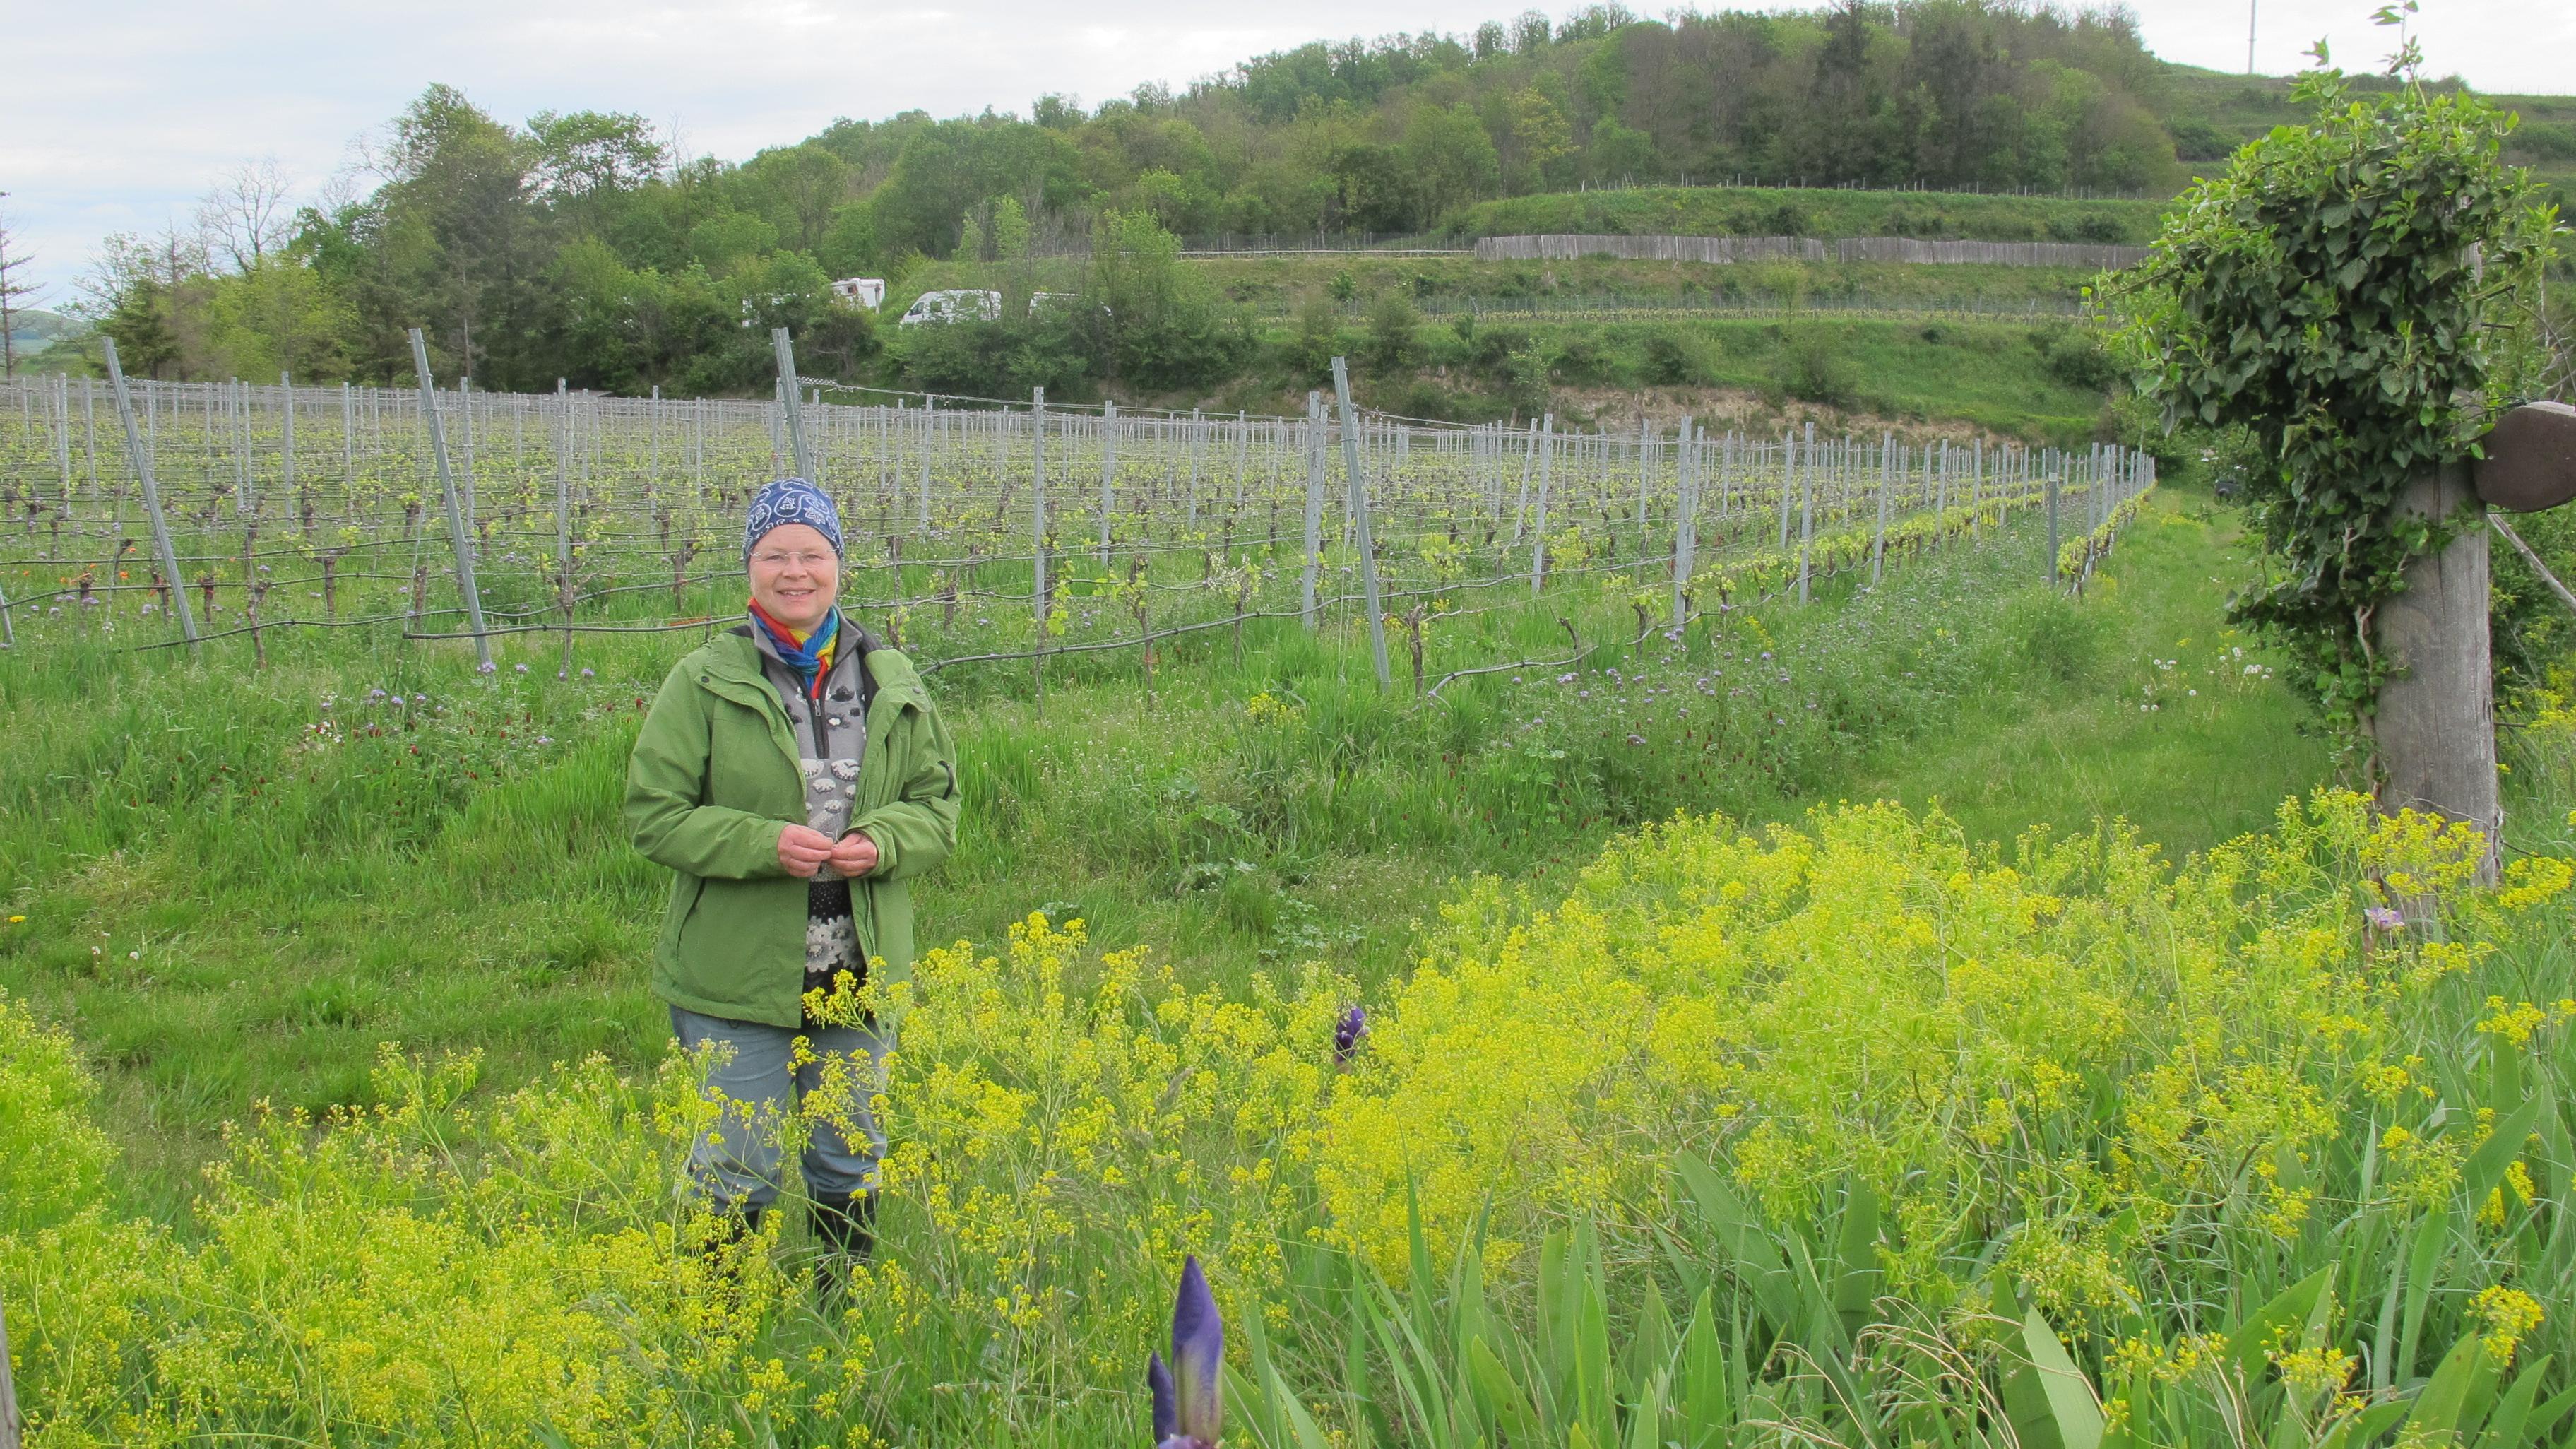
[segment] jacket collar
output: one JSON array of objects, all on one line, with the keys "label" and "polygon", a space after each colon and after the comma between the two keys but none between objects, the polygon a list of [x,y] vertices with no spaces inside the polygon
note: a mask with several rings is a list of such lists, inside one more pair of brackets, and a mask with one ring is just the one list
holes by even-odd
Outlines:
[{"label": "jacket collar", "polygon": [[[916,670],[900,652],[883,647],[870,633],[845,617],[843,627],[856,648],[878,695],[901,703],[926,704],[927,697]],[[770,690],[761,668],[759,650],[747,623],[720,634],[706,646],[705,672],[710,676],[766,691]]]}]

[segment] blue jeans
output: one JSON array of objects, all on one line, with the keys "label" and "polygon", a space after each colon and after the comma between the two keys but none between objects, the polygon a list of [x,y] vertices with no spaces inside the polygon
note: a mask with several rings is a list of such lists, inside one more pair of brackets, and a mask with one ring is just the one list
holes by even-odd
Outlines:
[{"label": "blue jeans", "polygon": [[[870,1095],[883,1090],[883,1059],[893,1045],[891,1034],[872,1027],[827,1026],[808,1031],[710,1017],[673,1005],[670,1014],[679,1043],[693,1055],[713,1048],[704,1091],[717,1110],[717,1121],[692,1144],[690,1172],[700,1189],[716,1200],[766,1208],[780,1192],[781,1130],[787,1114],[839,1081],[836,1099],[808,1114],[808,1139],[799,1160],[807,1193],[816,1197],[873,1193],[886,1140],[871,1108]],[[810,1060],[798,1066],[794,1046],[800,1037],[808,1041]]]}]

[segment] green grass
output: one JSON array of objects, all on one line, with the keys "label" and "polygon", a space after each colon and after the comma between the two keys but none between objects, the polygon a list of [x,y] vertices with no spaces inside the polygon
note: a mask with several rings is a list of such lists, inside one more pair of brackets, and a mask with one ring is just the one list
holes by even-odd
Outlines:
[{"label": "green grass", "polygon": [[[1809,609],[1766,605],[1674,642],[1598,651],[1567,684],[1536,669],[1459,682],[1432,705],[1377,693],[1349,620],[1311,639],[1291,626],[1253,633],[1242,663],[1214,637],[1166,653],[1150,711],[1129,660],[1058,661],[1041,708],[1020,669],[937,680],[960,740],[969,804],[958,857],[922,892],[928,939],[993,939],[1030,909],[1085,915],[1104,944],[1147,943],[1191,978],[1239,984],[1261,965],[1320,958],[1373,983],[1407,966],[1415,928],[1469,871],[1538,878],[1587,859],[1610,834],[1682,808],[1786,819],[1823,800],[1881,794],[1943,802],[1980,835],[2118,810],[2177,853],[2253,828],[2325,765],[2277,686],[2241,680],[2136,720],[2136,678],[2147,654],[2215,637],[2218,580],[2242,569],[2230,523],[2156,506],[2080,603],[2055,603],[2044,588],[2035,529],[1897,569],[1877,592],[1833,580]],[[140,1205],[167,1212],[223,1123],[263,1100],[315,1109],[368,1101],[376,1043],[482,1050],[487,1084],[508,1085],[594,1049],[625,1065],[658,1058],[668,1029],[642,981],[662,876],[627,848],[614,810],[637,703],[687,639],[584,644],[596,680],[471,676],[467,657],[336,637],[286,646],[261,674],[234,640],[192,665],[176,654],[0,657],[14,746],[0,772],[0,859],[21,924],[0,934],[0,986],[68,1024],[102,1069]],[[1494,660],[1562,654],[1555,613],[1570,610],[1589,639],[1623,639],[1634,627],[1622,603],[1551,596],[1547,606],[1454,623]],[[1265,690],[1296,712],[1264,724],[1244,706]],[[369,701],[375,688],[433,698],[427,711]]]},{"label": "green grass", "polygon": [[2031,822],[2126,817],[2148,839],[2182,851],[2262,828],[2281,799],[2306,789],[2329,772],[2331,749],[2303,707],[2264,675],[2255,641],[2218,623],[2230,585],[2251,567],[2246,540],[2203,500],[2167,497],[2167,505],[2129,532],[2083,602],[2030,598],[2008,615],[2025,666],[2061,681],[2055,690],[2002,695],[1966,712],[1954,727],[1887,752],[1857,793],[1923,806],[1937,804],[1977,837],[2008,839]]}]

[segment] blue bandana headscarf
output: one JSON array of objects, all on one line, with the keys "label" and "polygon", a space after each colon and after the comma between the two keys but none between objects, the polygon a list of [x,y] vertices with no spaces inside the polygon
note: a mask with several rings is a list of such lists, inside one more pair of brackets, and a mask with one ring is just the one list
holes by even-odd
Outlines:
[{"label": "blue bandana headscarf", "polygon": [[761,487],[752,497],[746,522],[743,551],[746,562],[760,539],[770,531],[788,524],[807,524],[825,536],[837,557],[843,553],[843,538],[836,505],[827,494],[805,479],[792,477],[776,480]]}]

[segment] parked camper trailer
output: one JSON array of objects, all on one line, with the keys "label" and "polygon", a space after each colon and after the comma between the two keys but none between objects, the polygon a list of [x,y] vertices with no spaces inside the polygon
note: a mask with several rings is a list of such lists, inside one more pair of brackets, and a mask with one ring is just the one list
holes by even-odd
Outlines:
[{"label": "parked camper trailer", "polygon": [[841,301],[873,311],[881,307],[886,291],[886,281],[881,278],[854,277],[835,281],[830,285],[834,296]]},{"label": "parked camper trailer", "polygon": [[926,292],[916,299],[899,320],[899,325],[908,327],[927,322],[943,323],[974,319],[989,321],[1000,320],[1003,299],[998,291],[969,289],[947,289]]}]

